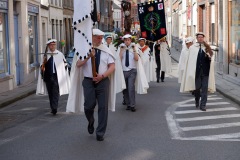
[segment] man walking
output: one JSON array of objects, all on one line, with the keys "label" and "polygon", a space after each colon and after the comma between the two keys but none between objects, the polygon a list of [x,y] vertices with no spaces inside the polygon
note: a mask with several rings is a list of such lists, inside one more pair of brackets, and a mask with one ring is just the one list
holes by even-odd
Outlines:
[{"label": "man walking", "polygon": [[65,69],[66,65],[66,61],[64,56],[61,52],[56,49],[56,41],[58,40],[52,39],[47,42],[47,53],[44,54],[43,59],[41,64],[42,74],[39,73],[37,88],[36,94],[48,94],[50,103],[51,111],[52,115],[56,115],[58,107],[59,96],[61,95],[68,94],[69,92],[70,84],[68,71]]}]

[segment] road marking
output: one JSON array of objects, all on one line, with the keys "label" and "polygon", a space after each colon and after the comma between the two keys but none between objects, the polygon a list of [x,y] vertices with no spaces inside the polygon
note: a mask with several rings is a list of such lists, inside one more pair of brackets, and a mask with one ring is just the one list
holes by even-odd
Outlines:
[{"label": "road marking", "polygon": [[199,130],[214,129],[223,128],[232,127],[236,127],[240,126],[240,122],[235,122],[233,123],[224,123],[218,124],[206,125],[200,126],[186,127],[182,127],[180,128],[184,131],[190,131]]},{"label": "road marking", "polygon": [[[166,110],[165,114],[169,130],[170,130],[171,135],[172,139],[181,140],[185,140],[216,141],[240,141],[240,132],[235,133],[221,134],[216,133],[215,135],[208,135],[193,137],[189,137],[185,134],[189,131],[200,131],[204,132],[204,130],[211,129],[217,132],[218,127],[219,128],[226,128],[231,127],[235,128],[239,130],[240,126],[240,122],[230,123],[215,124],[209,125],[211,124],[206,123],[206,125],[199,126],[185,127],[181,127],[181,125],[185,123],[183,122],[196,121],[203,120],[231,118],[235,118],[240,117],[239,111],[238,107],[229,106],[230,103],[226,102],[219,102],[214,100],[219,100],[223,98],[220,98],[215,95],[210,95],[208,100],[212,100],[216,102],[214,103],[209,103],[212,104],[218,104],[219,105],[224,104],[228,104],[229,107],[223,106],[216,108],[207,109],[207,113],[209,112],[216,112],[221,111],[225,112],[230,111],[237,111],[237,113],[233,114],[227,114],[221,113],[221,115],[212,115],[208,116],[203,113],[206,113],[199,110],[194,109],[188,110],[181,110],[180,112],[179,106],[186,106],[190,104],[188,103],[193,103],[194,99],[191,99],[176,103],[172,105]],[[184,115],[190,113],[196,113],[197,117],[181,118],[177,118],[176,116],[180,114]]]},{"label": "road marking", "polygon": [[210,116],[205,116],[190,118],[182,118],[176,119],[176,121],[181,122],[195,121],[208,120],[217,119],[232,118],[240,117],[240,114],[230,114],[228,115],[224,115]]},{"label": "road marking", "polygon": [[181,140],[211,140],[226,141],[240,141],[240,139],[236,139],[239,138],[240,138],[240,132],[236,133],[223,134],[215,135],[202,136],[194,137],[182,137]]},{"label": "road marking", "polygon": [[[205,105],[209,106],[222,105],[231,104],[227,102],[211,102],[213,103],[208,103]],[[183,104],[178,107],[195,107],[195,104]]]},{"label": "road marking", "polygon": [[[225,111],[238,110],[237,108],[233,107],[230,107],[226,108],[219,108],[211,109],[207,109],[207,112],[212,112]],[[178,114],[183,114],[198,113],[207,113],[199,110],[188,110],[186,111],[176,111],[173,113]]]}]

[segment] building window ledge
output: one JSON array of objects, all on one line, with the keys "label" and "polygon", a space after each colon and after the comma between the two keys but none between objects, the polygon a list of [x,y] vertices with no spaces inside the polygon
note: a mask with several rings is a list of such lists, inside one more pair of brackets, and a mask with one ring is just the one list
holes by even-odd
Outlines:
[{"label": "building window ledge", "polygon": [[11,80],[15,77],[12,75],[6,75],[8,76],[0,77],[0,83],[6,81]]}]

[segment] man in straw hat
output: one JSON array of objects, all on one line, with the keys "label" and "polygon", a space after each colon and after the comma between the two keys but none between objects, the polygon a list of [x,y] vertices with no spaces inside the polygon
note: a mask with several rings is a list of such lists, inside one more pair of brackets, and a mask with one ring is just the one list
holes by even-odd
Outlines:
[{"label": "man in straw hat", "polygon": [[[107,126],[108,113],[108,109],[115,111],[115,95],[113,74],[115,69],[115,59],[113,54],[109,48],[106,45],[102,44],[102,40],[105,33],[98,29],[93,29],[92,34],[92,40],[94,48],[88,57],[84,59],[79,59],[76,63],[76,70],[71,77],[72,86],[75,87],[71,89],[69,96],[67,106],[67,112],[80,112],[84,111],[86,117],[88,121],[88,130],[89,134],[93,134],[95,129],[94,128],[94,124],[95,120],[94,115],[94,109],[98,103],[98,125],[96,129],[96,137],[97,141],[103,141]],[[96,76],[93,69],[94,65],[96,70]],[[93,58],[95,61],[94,63]]]},{"label": "man in straw hat", "polygon": [[[200,108],[201,111],[206,111],[207,96],[208,92],[212,93],[216,90],[215,86],[214,67],[214,59],[213,53],[210,47],[204,40],[205,35],[201,32],[197,32],[196,35],[197,43],[193,44],[189,49],[189,57],[187,63],[186,70],[185,70],[180,91],[181,92],[185,92],[194,91],[196,108]],[[200,102],[200,98],[201,96],[201,100]]]},{"label": "man in straw hat", "polygon": [[186,63],[188,58],[189,53],[189,49],[192,44],[193,44],[194,38],[192,37],[188,37],[184,39],[185,43],[184,41],[185,45],[185,47],[183,47],[180,55],[178,66],[178,74],[179,74],[178,78],[178,82],[181,83],[183,74],[186,67]]},{"label": "man in straw hat", "polygon": [[52,115],[56,115],[58,107],[59,96],[61,95],[68,94],[69,92],[70,84],[68,71],[64,68],[66,68],[66,61],[64,56],[61,52],[56,49],[56,44],[57,40],[56,39],[52,39],[47,42],[47,53],[44,54],[41,64],[41,68],[43,73],[42,76],[39,71],[37,88],[36,93],[38,95],[44,94],[48,94],[50,103],[51,111]]}]

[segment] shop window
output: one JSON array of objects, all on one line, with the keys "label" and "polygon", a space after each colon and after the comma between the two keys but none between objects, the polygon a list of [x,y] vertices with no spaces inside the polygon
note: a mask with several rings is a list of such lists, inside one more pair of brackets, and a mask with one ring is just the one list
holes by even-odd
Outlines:
[{"label": "shop window", "polygon": [[232,0],[232,14],[231,19],[232,17],[231,26],[231,39],[232,49],[231,62],[236,64],[239,65],[240,65],[240,1],[238,0]]},{"label": "shop window", "polygon": [[33,15],[28,15],[28,26],[29,42],[29,64],[33,64],[33,63],[37,62],[37,57],[36,55],[38,54],[38,50],[37,46],[38,48],[37,37],[37,17]]},{"label": "shop window", "polygon": [[0,75],[7,73],[8,73],[8,60],[7,43],[7,29],[6,25],[7,25],[6,21],[7,19],[7,15],[4,13],[0,13]]}]

